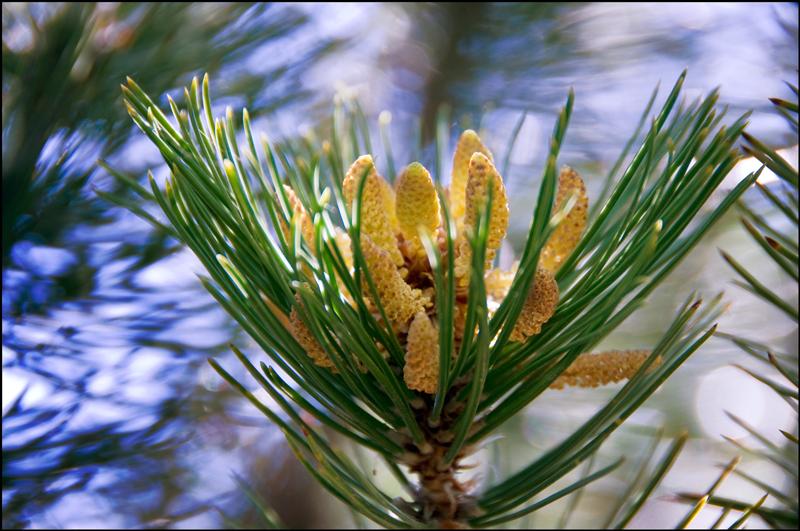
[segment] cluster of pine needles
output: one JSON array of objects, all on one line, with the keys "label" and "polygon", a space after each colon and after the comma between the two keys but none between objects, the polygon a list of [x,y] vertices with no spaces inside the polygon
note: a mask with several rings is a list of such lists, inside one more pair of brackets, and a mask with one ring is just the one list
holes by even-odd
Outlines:
[{"label": "cluster of pine needles", "polygon": [[[747,115],[724,127],[716,90],[703,100],[678,103],[685,72],[667,97],[662,109],[647,121],[657,95],[655,90],[630,141],[605,179],[602,193],[590,201],[579,173],[557,163],[573,108],[572,92],[556,120],[525,245],[518,261],[507,271],[493,266],[510,216],[503,179],[508,177],[509,156],[525,115],[515,129],[502,166],[474,131],[460,132],[448,180],[440,172],[449,147],[447,117],[439,120],[433,176],[420,162],[410,162],[397,176],[385,119],[380,123],[388,180],[379,175],[367,123],[356,99],[338,97],[328,141],[320,142],[317,135],[279,142],[260,136],[261,153],[257,150],[246,109],[243,114],[244,143],[238,142],[232,110],[222,119],[212,117],[208,77],[186,89],[183,111],[170,99],[172,121],[131,79],[122,91],[132,119],[158,148],[172,173],[163,191],[151,177],[151,191],[105,165],[116,177],[130,184],[143,199],[156,201],[169,221],[166,226],[133,201],[99,192],[158,226],[191,248],[210,274],[200,281],[271,359],[256,366],[235,346],[236,356],[284,413],[273,411],[212,359],[212,367],[281,429],[301,462],[324,487],[353,510],[387,528],[491,527],[525,516],[618,469],[625,459],[614,461],[534,503],[530,501],[596,454],[602,443],[714,332],[722,296],[703,306],[695,293],[688,297],[655,345],[642,345],[640,350],[591,353],[592,349],[635,311],[759,176],[750,174],[707,215],[700,210],[741,157],[734,145],[745,128]],[[547,390],[575,386],[591,387],[627,380],[612,399],[575,432],[509,477],[488,485],[459,480],[464,458],[476,452],[498,428]],[[406,497],[387,494],[324,434],[327,430],[378,454],[403,488]],[[650,482],[609,511],[609,525],[624,526],[638,511],[685,441],[682,436],[670,449]]]}]

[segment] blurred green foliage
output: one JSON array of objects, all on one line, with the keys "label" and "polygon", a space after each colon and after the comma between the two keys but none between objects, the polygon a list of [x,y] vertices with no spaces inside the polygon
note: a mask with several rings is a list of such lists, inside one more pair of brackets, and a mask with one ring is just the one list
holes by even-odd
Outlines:
[{"label": "blurred green foliage", "polygon": [[[204,417],[184,398],[170,398],[160,403],[151,426],[131,431],[121,422],[78,428],[74,426],[86,395],[86,381],[94,371],[75,370],[74,381],[64,380],[48,368],[48,356],[53,362],[82,353],[27,340],[6,329],[7,320],[15,319],[21,326],[26,313],[49,314],[49,308],[70,300],[91,300],[97,268],[90,265],[87,243],[65,242],[65,234],[82,226],[97,226],[114,221],[106,206],[86,185],[97,169],[95,161],[121,151],[133,132],[118,89],[130,74],[155,93],[166,93],[186,82],[198,70],[226,73],[218,88],[224,95],[237,97],[236,106],[247,105],[265,115],[308,96],[300,75],[308,65],[340,47],[342,41],[320,39],[317,45],[303,53],[279,58],[275,67],[264,73],[240,65],[265,47],[289,38],[307,23],[307,17],[294,8],[281,5],[243,3],[239,4],[135,3],[4,3],[2,8],[3,272],[13,266],[12,247],[22,240],[68,249],[77,256],[78,266],[55,279],[57,294],[43,304],[29,304],[34,297],[17,290],[4,301],[4,346],[17,354],[15,365],[51,381],[57,389],[77,391],[78,401],[59,408],[48,401],[30,407],[24,391],[3,414],[3,528],[22,527],[69,492],[81,492],[103,466],[129,478],[118,485],[100,490],[125,496],[161,485],[163,495],[156,507],[138,507],[137,522],[169,515],[169,502],[186,488],[177,484],[178,469],[158,471],[168,459],[176,467],[174,450],[184,439],[176,436],[175,421],[185,416]],[[133,244],[120,235],[114,258],[137,257],[130,274],[178,249],[166,232],[156,230],[144,245]],[[68,341],[77,330],[62,327],[53,341]],[[129,186],[119,183],[113,189],[124,196]],[[170,326],[163,318],[149,333]],[[130,475],[126,470],[151,470],[146,474]]]},{"label": "blurred green foliage", "polygon": [[[760,433],[732,412],[726,412],[730,418],[758,441],[764,448],[752,449],[729,437],[722,435],[748,457],[755,456],[777,467],[785,478],[783,484],[768,483],[735,468],[738,460],[730,464],[721,478],[706,494],[682,494],[680,500],[696,503],[696,512],[706,504],[724,508],[718,524],[732,511],[742,512],[742,516],[733,524],[737,529],[752,515],[757,515],[773,529],[798,528],[798,430],[797,417],[792,433],[776,427],[769,433]],[[742,137],[749,143],[742,148],[778,176],[780,187],[757,184],[758,189],[771,207],[771,211],[760,212],[743,201],[739,203],[740,221],[747,232],[775,264],[796,283],[798,279],[798,170],[773,149],[745,132]],[[777,394],[797,413],[798,387],[798,355],[796,341],[793,350],[781,352],[782,348],[765,344],[734,334],[720,333],[719,336],[730,340],[746,353],[780,374],[777,379],[737,366]],[[750,272],[725,251],[721,251],[723,257],[742,280],[735,280],[734,284],[750,292],[781,311],[796,324],[798,317],[796,293],[776,293],[764,285],[759,279],[761,271]],[[730,473],[737,474],[767,494],[755,503],[712,495],[716,487]],[[771,97],[772,102],[794,132],[796,141],[798,104]],[[771,507],[762,506],[768,496],[778,504]],[[796,98],[798,88],[789,84]]]},{"label": "blurred green foliage", "polygon": [[[101,211],[87,212],[92,201],[76,202],[94,169],[94,159],[108,156],[124,145],[132,130],[119,97],[119,87],[127,75],[135,76],[146,89],[162,94],[187,82],[198,69],[214,72],[226,70],[225,82],[219,88],[224,95],[244,96],[241,103],[266,114],[286,103],[306,96],[296,72],[299,65],[307,66],[308,61],[337,48],[337,42],[327,42],[309,54],[287,59],[285,63],[265,76],[234,67],[266,43],[289,36],[306,22],[306,17],[290,9],[263,4],[238,3],[197,5],[186,3],[131,3],[107,4],[80,3],[4,4],[2,21],[3,53],[3,268],[7,267],[11,246],[30,232],[35,232],[46,242],[52,242],[65,227],[74,226],[76,220],[99,215]],[[285,85],[266,94],[267,88],[282,80]]]}]

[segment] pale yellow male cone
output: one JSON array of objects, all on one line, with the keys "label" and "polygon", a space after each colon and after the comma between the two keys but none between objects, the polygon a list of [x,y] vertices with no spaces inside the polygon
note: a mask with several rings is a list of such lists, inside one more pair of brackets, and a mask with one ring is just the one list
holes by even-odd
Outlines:
[{"label": "pale yellow male cone", "polygon": [[[364,184],[361,201],[361,233],[369,236],[374,243],[387,252],[395,266],[400,267],[404,265],[404,260],[399,250],[395,230],[392,226],[392,217],[394,217],[394,201],[392,188],[376,172],[371,156],[365,155],[358,158],[350,167],[343,182],[343,191],[348,205],[352,208],[354,197],[361,179],[365,172],[370,168]],[[391,203],[391,209],[386,206]]]},{"label": "pale yellow male cone", "polygon": [[470,162],[474,153],[480,152],[493,164],[493,155],[483,143],[475,131],[468,129],[461,134],[455,151],[449,191],[450,208],[453,218],[459,221],[461,217],[465,215],[466,205],[465,201]]},{"label": "pale yellow male cone", "polygon": [[559,173],[557,195],[553,212],[558,211],[571,194],[577,195],[577,202],[567,216],[558,226],[551,235],[541,253],[539,261],[539,265],[547,268],[550,272],[555,273],[577,245],[585,228],[588,209],[588,198],[584,184],[578,173],[565,164]]},{"label": "pale yellow male cone", "polygon": [[[298,227],[301,232],[303,239],[310,248],[313,254],[316,252],[316,234],[311,216],[310,216],[292,188],[286,185],[282,185],[293,214],[298,216]],[[289,242],[290,236],[289,226],[283,220],[279,218],[283,234],[286,241]]]},{"label": "pale yellow male cone", "polygon": [[530,335],[540,334],[542,325],[548,321],[554,313],[559,301],[559,293],[558,286],[551,272],[540,265],[536,270],[535,278],[514,329],[509,337],[512,342],[520,341],[524,343]]},{"label": "pale yellow male cone", "polygon": [[[362,233],[360,242],[362,251],[379,298],[389,320],[393,322],[406,322],[417,313],[424,310],[424,305],[429,302],[419,289],[412,289],[402,278],[390,258],[388,253],[373,242],[370,237]],[[372,298],[371,291],[365,279],[362,286],[365,297]]]},{"label": "pale yellow male cone", "polygon": [[398,179],[396,185],[396,211],[399,227],[405,240],[409,241],[415,253],[425,253],[419,238],[419,228],[424,230],[431,235],[439,226],[439,203],[436,191],[429,173],[421,164],[414,162],[408,166]]},{"label": "pale yellow male cone", "polygon": [[430,394],[435,394],[438,388],[439,370],[439,343],[438,330],[434,327],[426,313],[423,311],[416,314],[409,329],[406,349],[404,373],[404,380],[408,388],[414,390]]},{"label": "pale yellow male cone", "polygon": [[[598,353],[582,354],[550,385],[550,389],[562,389],[566,386],[591,387],[596,387],[610,383],[632,378],[652,353],[652,350],[636,350],[624,351],[613,350]],[[646,372],[650,373],[662,364],[663,359],[659,355],[648,368]]]},{"label": "pale yellow male cone", "polygon": [[491,269],[491,263],[505,236],[509,218],[508,201],[504,185],[501,177],[490,160],[483,153],[477,152],[472,155],[469,167],[469,177],[466,190],[466,208],[464,220],[464,228],[462,234],[465,238],[461,242],[455,264],[455,274],[461,287],[469,285],[469,272],[472,256],[472,251],[467,238],[477,230],[478,214],[480,206],[488,200],[488,191],[490,182],[493,188],[489,225],[489,233],[486,247],[485,262],[485,270]]},{"label": "pale yellow male cone", "polygon": [[[309,357],[313,359],[315,364],[322,367],[331,368],[334,373],[339,373],[333,362],[303,321],[295,308],[292,308],[290,315],[291,330],[292,334],[303,349],[305,350]],[[299,295],[295,293],[295,299],[300,306],[303,306]]]}]

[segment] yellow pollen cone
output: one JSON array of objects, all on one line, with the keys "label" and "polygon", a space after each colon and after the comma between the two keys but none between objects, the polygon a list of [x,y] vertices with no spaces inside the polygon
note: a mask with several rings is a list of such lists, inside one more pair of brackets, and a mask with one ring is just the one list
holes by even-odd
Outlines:
[{"label": "yellow pollen cone", "polygon": [[538,264],[545,267],[553,273],[557,271],[578,243],[585,228],[588,209],[588,198],[584,184],[577,172],[565,165],[559,174],[557,195],[553,212],[558,211],[571,193],[577,194],[577,202],[567,216],[551,235],[543,248]]},{"label": "yellow pollen cone", "polygon": [[498,268],[493,269],[485,275],[484,279],[487,295],[498,301],[502,302],[506,296],[515,277],[519,264],[519,260],[512,265],[511,270],[506,272]]},{"label": "yellow pollen cone", "polygon": [[539,266],[536,271],[535,278],[514,329],[508,339],[513,342],[518,341],[525,342],[529,336],[540,333],[542,325],[550,319],[555,311],[559,298],[558,286],[551,272],[543,267]]},{"label": "yellow pollen cone", "polygon": [[[352,208],[353,200],[362,177],[371,165],[363,189],[361,207],[361,233],[367,235],[382,249],[388,253],[395,266],[400,267],[404,264],[404,260],[399,250],[395,231],[392,227],[384,196],[392,190],[376,172],[371,156],[365,155],[358,158],[350,167],[343,182],[343,190],[348,205]],[[384,184],[388,187],[389,192],[385,191]]]},{"label": "yellow pollen cone", "polygon": [[478,213],[479,205],[488,199],[488,185],[491,180],[493,188],[488,237],[485,258],[485,270],[491,269],[491,263],[495,256],[495,251],[500,248],[501,241],[505,237],[509,218],[508,202],[504,185],[501,177],[489,159],[483,153],[477,152],[472,155],[469,167],[469,178],[466,191],[466,209],[462,234],[465,238],[460,243],[459,254],[455,262],[455,274],[459,279],[459,285],[463,287],[469,285],[469,272],[472,256],[471,248],[466,238],[469,233],[477,230]]},{"label": "yellow pollen cone", "polygon": [[459,232],[462,228],[460,220],[465,214],[466,207],[465,198],[470,162],[474,153],[478,152],[483,153],[493,164],[493,157],[490,151],[483,143],[474,130],[465,130],[459,139],[454,156],[453,166],[449,191],[450,209],[453,217],[459,222],[458,226]]},{"label": "yellow pollen cone", "polygon": [[[370,237],[361,233],[361,249],[367,264],[379,298],[389,320],[393,322],[406,322],[417,313],[423,310],[428,299],[422,296],[421,290],[411,288],[401,277],[399,272],[390,259],[389,254],[374,243]],[[365,278],[362,284],[362,289],[365,296],[371,299],[371,292]]]},{"label": "yellow pollen cone", "polygon": [[[624,351],[613,350],[598,353],[582,354],[550,385],[550,389],[562,389],[566,386],[593,387],[632,378],[651,354],[651,350],[638,350]],[[660,366],[663,360],[659,355],[647,369],[648,373]]]},{"label": "yellow pollen cone", "polygon": [[334,241],[340,252],[347,268],[349,272],[353,267],[353,260],[350,236],[344,230],[339,227],[335,227]]},{"label": "yellow pollen cone", "polygon": [[406,350],[404,372],[404,381],[409,389],[431,394],[435,394],[438,388],[439,370],[439,343],[438,330],[434,327],[426,313],[422,311],[417,313],[409,329]]},{"label": "yellow pollen cone", "polygon": [[[335,231],[333,243],[338,249],[342,257],[348,273],[352,271],[353,267],[353,261],[351,241],[349,236],[344,230],[339,227],[335,227]],[[337,272],[336,274],[337,286],[344,297],[352,304],[353,302],[353,298]]]},{"label": "yellow pollen cone", "polygon": [[396,211],[400,229],[405,240],[410,241],[416,251],[424,255],[424,250],[419,239],[418,230],[421,225],[430,235],[439,227],[439,204],[437,194],[429,172],[420,164],[416,162],[408,166],[398,179],[396,185]]},{"label": "yellow pollen cone", "polygon": [[[312,253],[316,253],[316,234],[311,216],[310,216],[292,188],[284,184],[283,186],[286,196],[292,211],[298,215],[298,227],[301,232],[303,239],[310,248]],[[286,240],[288,243],[290,236],[289,226],[281,221],[281,229]]]},{"label": "yellow pollen cone", "polygon": [[[295,308],[292,308],[290,315],[291,330],[292,334],[316,365],[323,367],[331,368],[334,373],[339,373],[332,361],[303,321]],[[299,295],[295,294],[295,298],[299,305],[303,306]]]}]

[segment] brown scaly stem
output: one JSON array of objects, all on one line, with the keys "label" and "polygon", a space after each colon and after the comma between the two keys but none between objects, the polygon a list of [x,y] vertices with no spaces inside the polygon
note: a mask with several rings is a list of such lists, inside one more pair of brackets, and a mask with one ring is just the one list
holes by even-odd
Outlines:
[{"label": "brown scaly stem", "polygon": [[431,427],[428,422],[429,417],[433,410],[433,397],[423,395],[417,404],[417,420],[425,435],[425,439],[429,446],[427,453],[423,453],[414,444],[407,444],[408,453],[404,457],[404,464],[419,477],[419,486],[412,493],[414,500],[410,503],[403,503],[409,514],[427,524],[436,523],[440,529],[470,529],[467,520],[480,516],[481,512],[477,505],[477,499],[472,490],[472,481],[460,482],[456,475],[465,468],[459,463],[474,452],[474,446],[463,446],[451,463],[447,464],[444,459],[451,446],[455,435],[453,429],[466,403],[457,401],[456,396],[470,381],[466,378],[455,384],[448,394],[449,401],[444,409],[438,426]]}]

